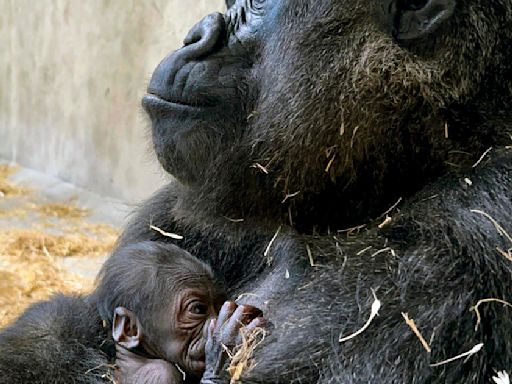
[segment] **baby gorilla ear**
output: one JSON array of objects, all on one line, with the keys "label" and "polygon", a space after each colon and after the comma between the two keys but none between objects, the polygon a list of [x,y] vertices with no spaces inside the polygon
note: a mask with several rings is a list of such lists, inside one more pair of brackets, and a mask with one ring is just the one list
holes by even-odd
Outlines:
[{"label": "baby gorilla ear", "polygon": [[115,342],[128,349],[132,349],[138,347],[142,339],[142,332],[140,323],[136,315],[129,310],[123,307],[117,307],[114,312],[113,327],[112,332]]},{"label": "baby gorilla ear", "polygon": [[395,25],[395,37],[399,40],[409,40],[421,38],[433,32],[445,21],[450,18],[454,11],[456,0],[403,0],[397,2],[396,6]]}]

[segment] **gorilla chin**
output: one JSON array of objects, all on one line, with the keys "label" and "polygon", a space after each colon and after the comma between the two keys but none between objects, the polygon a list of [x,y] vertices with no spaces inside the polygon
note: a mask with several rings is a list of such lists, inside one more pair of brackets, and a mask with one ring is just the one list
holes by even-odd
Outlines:
[{"label": "gorilla chin", "polygon": [[167,101],[157,96],[149,94],[142,98],[142,104],[152,120],[152,139],[157,157],[164,169],[186,185],[194,185],[201,179],[205,170],[205,164],[210,164],[214,151],[219,145],[220,138],[217,130],[213,128],[215,124],[207,121],[208,115],[215,115],[214,107],[205,107]]}]

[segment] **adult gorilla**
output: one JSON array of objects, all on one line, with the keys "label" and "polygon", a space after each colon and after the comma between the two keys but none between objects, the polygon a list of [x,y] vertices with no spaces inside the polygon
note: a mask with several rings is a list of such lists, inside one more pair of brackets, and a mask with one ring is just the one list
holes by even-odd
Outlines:
[{"label": "adult gorilla", "polygon": [[[480,322],[475,331],[476,317],[469,309],[483,298],[512,300],[512,272],[510,231],[512,172],[512,153],[502,147],[509,145],[512,119],[512,0],[236,0],[226,15],[212,14],[199,22],[185,39],[185,46],[162,61],[156,70],[143,103],[152,120],[154,145],[160,162],[177,180],[147,201],[125,232],[118,246],[143,240],[173,241],[150,229],[150,224],[185,237],[174,242],[209,263],[241,300],[263,307],[274,328],[258,351],[256,367],[245,375],[243,382],[402,383],[488,383],[495,371],[512,369],[512,314],[509,308],[492,301],[479,306]],[[380,314],[362,334],[340,344],[338,337],[358,330],[367,320],[374,299],[372,289],[382,302]],[[412,316],[433,350],[429,354],[402,318],[401,311]],[[481,342],[484,347],[472,357],[435,367],[429,365],[466,352]],[[400,197],[405,198],[384,225],[380,216]],[[362,223],[371,223],[350,236],[338,231]]]}]

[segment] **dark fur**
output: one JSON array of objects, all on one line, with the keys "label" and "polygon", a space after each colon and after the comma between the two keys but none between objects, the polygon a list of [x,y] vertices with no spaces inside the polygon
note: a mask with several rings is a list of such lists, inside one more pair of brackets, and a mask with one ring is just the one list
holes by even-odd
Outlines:
[{"label": "dark fur", "polygon": [[[186,238],[175,243],[211,264],[216,275],[224,278],[232,294],[244,294],[244,300],[262,307],[275,328],[259,350],[255,369],[245,376],[244,382],[415,383],[488,383],[496,370],[512,369],[512,315],[510,309],[495,303],[482,305],[482,325],[475,331],[476,316],[468,310],[484,297],[512,301],[512,263],[498,251],[512,246],[488,219],[470,209],[485,211],[510,233],[512,209],[512,151],[494,149],[477,168],[471,167],[487,148],[510,146],[512,127],[512,2],[508,0],[435,1],[454,11],[441,26],[414,39],[398,39],[406,13],[429,2],[390,1],[274,0],[249,2],[238,0],[225,17],[211,15],[193,29],[188,46],[165,59],[156,70],[148,91],[161,99],[145,99],[144,105],[152,120],[155,148],[162,165],[179,180],[159,192],[140,209],[120,240],[120,247],[141,240],[170,241],[148,228],[150,223]],[[384,303],[378,319],[360,337],[339,345],[338,336],[356,331],[368,317],[372,300],[371,288]],[[428,365],[466,351],[482,341],[485,349],[471,358],[433,369]],[[407,311],[428,340],[432,337],[432,354],[427,354],[400,314]],[[380,231],[377,226],[384,217],[372,222],[400,197],[406,198],[392,214],[392,222]],[[367,228],[349,237],[337,230],[368,222]],[[225,98],[204,97],[210,88],[216,97],[225,88]],[[264,10],[263,15],[248,7],[257,2]],[[280,232],[268,250],[267,245],[280,226]],[[310,255],[319,266],[309,266]],[[216,77],[230,72],[230,79]],[[190,106],[179,109],[176,103]]]},{"label": "dark fur", "polygon": [[111,382],[112,374],[111,366],[113,346],[108,337],[108,329],[103,327],[102,322],[95,305],[87,298],[76,296],[67,296],[59,295],[48,301],[33,305],[12,325],[0,332],[0,382],[12,384],[25,384],[29,383],[54,384],[95,384]]},{"label": "dark fur", "polygon": [[[140,209],[120,239],[118,251],[139,241],[171,242],[148,227],[152,224],[185,237],[175,243],[210,264],[215,275],[224,279],[231,295],[244,294],[241,300],[262,308],[274,327],[257,351],[255,368],[244,376],[243,382],[360,383],[488,383],[496,370],[512,370],[512,314],[510,309],[495,303],[481,305],[482,325],[475,331],[476,317],[469,309],[484,297],[512,300],[512,263],[498,251],[512,246],[488,219],[470,209],[485,211],[511,234],[512,200],[512,151],[495,149],[474,169],[470,167],[488,147],[509,145],[512,128],[512,2],[508,0],[444,0],[437,3],[455,4],[454,14],[437,29],[416,40],[396,40],[399,11],[407,9],[408,1],[253,0],[269,11],[262,17],[249,13],[246,1],[237,0],[226,16],[212,15],[194,27],[186,48],[163,60],[148,89],[161,98],[188,106],[145,100],[145,106],[152,119],[155,148],[161,164],[179,180],[161,190]],[[340,345],[337,337],[355,332],[367,319],[373,299],[372,288],[383,303],[379,316],[362,335]],[[484,349],[468,359],[431,369],[429,364],[463,353],[482,341]],[[433,348],[428,355],[402,318],[401,312],[409,313]],[[383,218],[371,222],[401,196],[405,198],[383,230],[377,227]],[[349,236],[339,231],[356,223],[368,223],[366,228]],[[97,296],[100,308],[111,301],[111,290]],[[60,360],[51,360],[52,372]]]}]

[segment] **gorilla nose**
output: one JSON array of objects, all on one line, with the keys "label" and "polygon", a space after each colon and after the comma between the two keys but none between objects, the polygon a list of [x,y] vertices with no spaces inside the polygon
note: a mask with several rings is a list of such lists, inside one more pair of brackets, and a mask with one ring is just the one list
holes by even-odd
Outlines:
[{"label": "gorilla nose", "polygon": [[184,40],[184,44],[186,47],[193,46],[193,54],[196,58],[202,56],[207,55],[212,52],[221,40],[221,36],[225,35],[225,21],[223,15],[219,13],[215,13],[207,16],[194,26],[190,31]]},{"label": "gorilla nose", "polygon": [[166,57],[158,66],[154,72],[148,87],[148,93],[158,96],[166,100],[172,101],[174,92],[173,87],[177,73],[189,62],[198,60],[211,54],[221,47],[226,35],[226,25],[224,17],[221,13],[214,13],[205,17],[192,28],[184,40],[184,47]]}]

